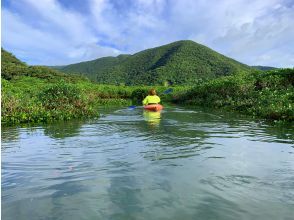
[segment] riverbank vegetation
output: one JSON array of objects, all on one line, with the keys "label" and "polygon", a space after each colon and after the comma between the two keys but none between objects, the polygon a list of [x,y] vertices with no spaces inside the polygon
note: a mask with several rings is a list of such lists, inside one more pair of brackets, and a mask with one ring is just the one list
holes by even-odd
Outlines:
[{"label": "riverbank vegetation", "polygon": [[[1,124],[8,125],[21,123],[40,122],[47,122],[57,120],[67,120],[75,118],[80,118],[95,117],[99,116],[98,110],[100,106],[117,105],[126,107],[132,105],[132,100],[137,103],[139,99],[138,91],[145,93],[152,87],[144,86],[133,86],[133,87],[109,85],[100,85],[92,82],[85,77],[77,75],[70,75],[44,67],[38,66],[29,66],[19,60],[10,53],[2,49],[1,78]],[[158,87],[159,91],[164,91],[164,87]]]},{"label": "riverbank vegetation", "polygon": [[[56,120],[67,120],[75,118],[82,118],[95,117],[99,116],[99,107],[111,105],[119,105],[126,108],[131,105],[141,105],[141,100],[147,95],[148,91],[152,86],[142,86],[106,85],[94,83],[82,76],[78,75],[68,75],[64,73],[44,67],[38,66],[29,66],[22,62],[6,51],[2,50],[1,99],[1,124],[8,125],[21,123],[40,122],[48,122]],[[157,86],[155,87],[164,104],[171,102],[190,105],[198,105],[229,109],[257,117],[277,120],[294,121],[294,112],[293,108],[294,98],[294,69],[279,69],[270,71],[244,71],[229,76],[225,76],[210,80],[199,82],[193,86],[189,85]],[[166,94],[166,90],[171,91]]]},{"label": "riverbank vegetation", "polygon": [[[2,79],[2,83],[1,94],[2,124],[13,124],[35,122],[48,122],[56,120],[67,120],[75,118],[82,118],[95,117],[99,116],[98,108],[102,106],[108,106],[115,105],[127,108],[133,104],[140,105],[142,98],[147,94],[151,87],[149,86],[134,86],[130,87],[126,86],[102,85],[83,80],[72,82],[69,80],[54,81],[28,76],[20,76],[10,80]],[[161,95],[163,102],[172,101],[172,94],[163,94],[167,87],[157,87],[158,93]],[[173,90],[176,92],[180,91],[182,92],[186,91],[188,87],[179,87]]]},{"label": "riverbank vegetation", "polygon": [[192,89],[179,95],[174,101],[177,103],[206,106],[221,108],[225,108],[233,110],[257,117],[276,120],[294,121],[294,69],[280,69],[264,72],[257,71],[249,72],[244,72],[236,75],[228,76],[208,81],[197,85]]},{"label": "riverbank vegetation", "polygon": [[122,91],[113,87],[101,86],[92,83],[85,77],[77,75],[70,75],[41,66],[29,66],[19,60],[11,54],[2,49],[1,54],[2,59],[1,66],[1,112],[1,124],[12,124],[34,122],[46,122],[56,120],[68,120],[73,118],[96,117],[99,115],[97,106],[102,105],[121,104],[126,105],[130,102],[124,98],[132,93],[126,89]]}]

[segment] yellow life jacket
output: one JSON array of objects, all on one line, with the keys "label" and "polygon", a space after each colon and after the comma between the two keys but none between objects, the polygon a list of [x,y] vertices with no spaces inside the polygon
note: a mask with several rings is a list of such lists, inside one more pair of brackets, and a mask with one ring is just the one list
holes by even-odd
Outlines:
[{"label": "yellow life jacket", "polygon": [[143,102],[143,105],[154,104],[158,104],[160,102],[160,98],[156,95],[149,95],[143,100],[142,104]]}]

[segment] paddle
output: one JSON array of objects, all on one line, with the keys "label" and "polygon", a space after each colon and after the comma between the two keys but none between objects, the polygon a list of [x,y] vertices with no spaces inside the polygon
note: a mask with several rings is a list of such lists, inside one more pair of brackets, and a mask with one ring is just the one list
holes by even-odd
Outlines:
[{"label": "paddle", "polygon": [[[159,94],[168,94],[172,92],[173,90],[174,89],[170,88],[161,93]],[[134,109],[139,107],[143,107],[141,106],[129,106],[130,109]]]},{"label": "paddle", "polygon": [[161,94],[167,94],[172,92],[173,90],[174,89],[170,88],[166,90]]}]

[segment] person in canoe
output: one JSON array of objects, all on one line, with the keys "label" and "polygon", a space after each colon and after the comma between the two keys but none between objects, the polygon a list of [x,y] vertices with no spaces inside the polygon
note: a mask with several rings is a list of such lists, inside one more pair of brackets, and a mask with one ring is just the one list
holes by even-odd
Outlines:
[{"label": "person in canoe", "polygon": [[149,110],[155,111],[159,111],[164,107],[159,104],[160,100],[161,101],[159,97],[159,96],[156,95],[156,93],[155,89],[151,89],[149,92],[148,96],[146,96],[144,100],[142,102],[144,106],[144,109]]},{"label": "person in canoe", "polygon": [[149,105],[154,105],[159,103],[160,101],[160,99],[158,95],[157,97],[156,91],[155,89],[151,89],[149,92],[148,96],[146,96],[142,103],[143,103],[144,106]]}]

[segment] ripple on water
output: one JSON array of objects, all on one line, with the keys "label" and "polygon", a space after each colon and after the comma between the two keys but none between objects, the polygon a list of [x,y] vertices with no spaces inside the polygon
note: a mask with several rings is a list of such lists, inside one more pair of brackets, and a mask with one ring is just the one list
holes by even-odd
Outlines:
[{"label": "ripple on water", "polygon": [[[100,119],[89,122],[74,122],[58,123],[36,128],[8,129],[2,131],[2,210],[4,210],[4,218],[19,219],[17,210],[22,210],[22,215],[45,219],[63,212],[62,219],[73,219],[68,214],[90,219],[98,216],[87,214],[94,210],[103,210],[102,219],[125,217],[129,219],[140,217],[150,219],[161,217],[165,219],[267,219],[290,218],[294,199],[294,178],[291,129],[281,130],[233,115],[180,108],[167,108],[162,112],[161,119],[157,127],[149,126],[144,119],[142,109],[110,111],[104,114]],[[26,204],[34,198],[34,216]]]}]

